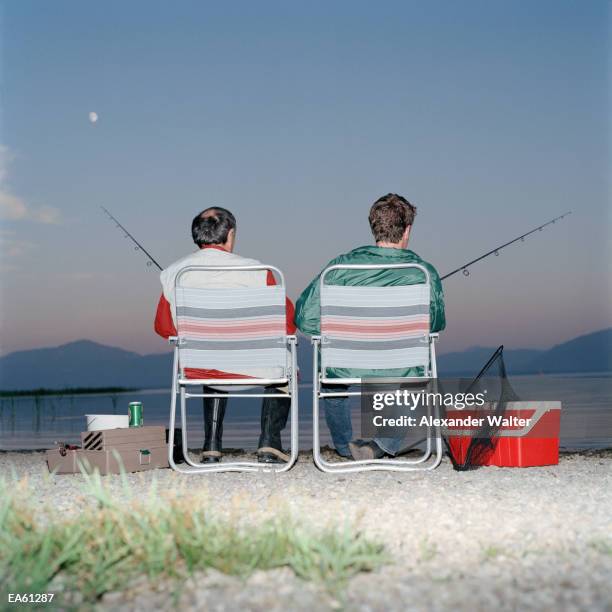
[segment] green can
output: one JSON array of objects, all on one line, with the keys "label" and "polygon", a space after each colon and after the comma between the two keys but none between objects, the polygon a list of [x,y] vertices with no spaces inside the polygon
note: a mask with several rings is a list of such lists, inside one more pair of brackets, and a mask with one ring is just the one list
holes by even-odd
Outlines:
[{"label": "green can", "polygon": [[143,407],[142,402],[135,401],[129,403],[128,409],[129,421],[129,427],[143,427]]}]

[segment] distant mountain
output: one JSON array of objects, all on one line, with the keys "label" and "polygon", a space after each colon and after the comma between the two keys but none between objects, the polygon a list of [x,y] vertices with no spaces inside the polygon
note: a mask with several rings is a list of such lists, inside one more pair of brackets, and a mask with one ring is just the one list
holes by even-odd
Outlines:
[{"label": "distant mountain", "polygon": [[564,343],[555,346],[536,358],[531,364],[532,371],[547,373],[612,371],[612,328],[581,336]]},{"label": "distant mountain", "polygon": [[[440,376],[451,375],[476,375],[482,368],[498,347],[473,347],[461,352],[455,352],[439,355],[437,360],[438,364],[438,371]],[[531,371],[531,363],[547,351],[532,349],[504,349],[504,361],[507,371],[513,373],[525,373]]]},{"label": "distant mountain", "polygon": [[[171,387],[172,352],[144,355],[86,340],[82,340],[56,347],[15,352],[0,358],[0,390],[32,389],[42,387],[52,389],[72,387],[93,387],[116,386],[147,388]],[[506,367],[510,374],[612,371],[612,328],[579,337],[546,350],[522,349],[509,349],[504,352]],[[497,347],[474,347],[462,352],[449,353],[438,356],[438,369],[441,376],[476,375]],[[308,339],[301,337],[298,349],[298,361],[300,366],[302,383],[312,381],[312,349]]]},{"label": "distant mountain", "polygon": [[[578,337],[547,350],[523,349],[504,349],[504,363],[509,374],[556,373],[602,372],[612,371],[612,327]],[[474,347],[461,352],[454,352],[438,356],[438,370],[440,375],[476,375],[498,347]]]},{"label": "distant mountain", "polygon": [[0,389],[5,390],[27,389],[43,387],[53,389],[71,387],[101,387],[106,386],[151,387],[171,386],[171,353],[143,356],[136,353],[86,340],[82,340],[56,347],[15,352],[0,358]]}]

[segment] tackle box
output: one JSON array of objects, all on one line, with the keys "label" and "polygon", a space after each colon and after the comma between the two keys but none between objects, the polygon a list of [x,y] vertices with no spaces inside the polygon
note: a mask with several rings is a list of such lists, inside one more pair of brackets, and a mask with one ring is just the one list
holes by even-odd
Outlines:
[{"label": "tackle box", "polygon": [[125,472],[135,472],[168,467],[168,457],[165,428],[161,426],[143,426],[145,427],[124,428],[82,432],[81,437],[82,448],[71,450],[58,448],[46,451],[46,457],[49,470],[59,474],[80,473],[82,467],[88,474],[97,469],[102,475],[120,473],[122,468]]}]

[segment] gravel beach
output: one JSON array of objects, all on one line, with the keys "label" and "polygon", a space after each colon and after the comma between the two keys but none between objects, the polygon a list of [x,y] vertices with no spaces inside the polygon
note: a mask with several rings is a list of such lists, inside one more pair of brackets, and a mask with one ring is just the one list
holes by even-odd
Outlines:
[{"label": "gravel beach", "polygon": [[[245,581],[213,571],[192,576],[174,601],[171,585],[160,582],[151,585],[143,577],[124,591],[105,594],[97,608],[101,610],[313,610],[447,610],[612,610],[612,451],[562,455],[558,466],[524,469],[483,468],[465,473],[454,472],[447,459],[434,472],[401,474],[380,472],[346,475],[323,474],[315,468],[310,455],[304,454],[290,474],[223,474],[187,476],[164,470],[128,475],[129,493],[122,487],[119,476],[104,477],[115,496],[146,496],[154,481],[159,491],[170,490],[182,495],[202,494],[216,514],[256,522],[277,513],[316,527],[348,524],[386,546],[391,561],[375,572],[354,576],[342,593],[330,594],[322,586],[301,581],[290,570],[258,571]],[[44,521],[44,508],[52,507],[68,516],[95,502],[83,494],[83,476],[49,476],[42,453],[12,453],[0,453],[0,475],[25,479]]]}]

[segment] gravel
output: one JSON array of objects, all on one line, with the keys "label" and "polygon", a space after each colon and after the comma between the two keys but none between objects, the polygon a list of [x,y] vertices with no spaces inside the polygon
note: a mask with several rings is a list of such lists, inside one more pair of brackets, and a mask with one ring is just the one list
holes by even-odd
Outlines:
[{"label": "gravel", "polygon": [[[278,512],[315,527],[348,525],[385,545],[391,556],[390,562],[375,572],[355,576],[341,593],[330,593],[321,585],[303,582],[286,569],[255,573],[245,580],[211,571],[191,577],[175,594],[176,584],[162,581],[150,584],[144,577],[132,583],[125,591],[106,594],[97,606],[101,610],[270,610],[447,610],[612,610],[612,451],[562,455],[558,466],[523,469],[484,468],[466,473],[455,473],[447,460],[434,472],[412,473],[373,472],[348,475],[323,474],[315,468],[309,455],[304,454],[289,474],[219,474],[188,476],[162,470],[127,475],[131,488],[126,492],[117,476],[104,477],[114,495],[124,497],[148,495],[152,485],[181,494],[202,493],[215,513],[255,522]],[[82,475],[50,476],[42,453],[0,453],[0,474],[26,479],[34,502],[42,509],[52,506],[67,516],[95,503],[84,494]]]}]

